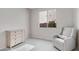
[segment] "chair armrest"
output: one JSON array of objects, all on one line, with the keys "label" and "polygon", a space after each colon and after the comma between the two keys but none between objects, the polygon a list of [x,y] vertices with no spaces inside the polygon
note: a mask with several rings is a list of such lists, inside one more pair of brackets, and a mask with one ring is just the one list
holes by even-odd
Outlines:
[{"label": "chair armrest", "polygon": [[69,38],[65,38],[64,41],[64,50],[72,49],[74,42],[73,44],[74,40],[72,37],[67,37]]}]

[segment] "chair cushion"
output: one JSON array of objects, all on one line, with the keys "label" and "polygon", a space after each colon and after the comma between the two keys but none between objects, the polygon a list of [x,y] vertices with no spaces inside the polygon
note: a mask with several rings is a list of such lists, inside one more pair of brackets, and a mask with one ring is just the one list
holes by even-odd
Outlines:
[{"label": "chair cushion", "polygon": [[64,39],[68,37],[64,35],[59,35],[57,36],[61,39]]},{"label": "chair cushion", "polygon": [[55,41],[58,42],[64,43],[64,40],[60,39],[61,38],[56,38]]}]

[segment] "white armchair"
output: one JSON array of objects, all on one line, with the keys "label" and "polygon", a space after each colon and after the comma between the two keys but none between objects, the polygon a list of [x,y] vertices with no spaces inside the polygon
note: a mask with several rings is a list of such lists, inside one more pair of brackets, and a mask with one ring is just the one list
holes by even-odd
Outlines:
[{"label": "white armchair", "polygon": [[54,42],[54,47],[55,47],[60,50],[65,51],[69,51],[75,49],[76,45],[76,30],[74,28],[70,27],[64,27],[62,33],[54,37],[54,41],[53,44]]}]

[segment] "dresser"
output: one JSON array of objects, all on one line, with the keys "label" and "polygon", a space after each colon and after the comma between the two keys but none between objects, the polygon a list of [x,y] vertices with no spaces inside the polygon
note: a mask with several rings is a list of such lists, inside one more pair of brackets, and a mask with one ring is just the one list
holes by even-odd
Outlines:
[{"label": "dresser", "polygon": [[22,30],[14,30],[12,31],[6,31],[6,37],[7,41],[6,39],[7,43],[7,47],[11,48],[12,47],[20,43],[24,42],[24,31]]}]

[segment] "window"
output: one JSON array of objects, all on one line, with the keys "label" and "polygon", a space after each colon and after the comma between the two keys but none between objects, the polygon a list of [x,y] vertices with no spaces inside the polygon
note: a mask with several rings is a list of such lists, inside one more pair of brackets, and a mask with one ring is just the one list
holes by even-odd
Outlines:
[{"label": "window", "polygon": [[39,17],[40,27],[56,27],[56,9],[52,9],[54,10],[47,10],[39,12]]},{"label": "window", "polygon": [[39,18],[40,20],[39,19],[40,23],[40,27],[47,27],[47,11],[43,11],[39,13]]}]

